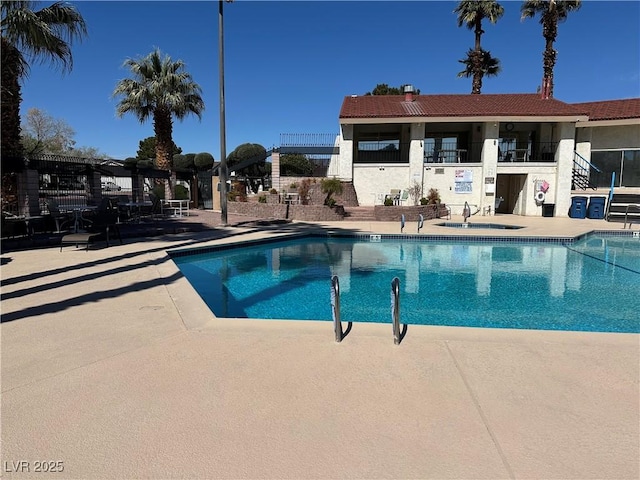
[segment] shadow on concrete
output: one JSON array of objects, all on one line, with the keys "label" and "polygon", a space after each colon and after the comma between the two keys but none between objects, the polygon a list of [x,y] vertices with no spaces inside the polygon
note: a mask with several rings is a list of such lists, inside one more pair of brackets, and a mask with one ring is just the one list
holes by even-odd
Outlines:
[{"label": "shadow on concrete", "polygon": [[[198,244],[217,239],[234,237],[265,230],[276,233],[289,233],[308,234],[322,232],[323,228],[313,224],[278,223],[267,227],[233,231],[222,229],[212,229],[205,232],[198,232],[167,236],[170,240],[176,237],[177,242],[173,244],[137,252],[131,252],[98,260],[92,260],[54,269],[36,272],[11,278],[2,278],[2,286],[15,285],[26,281],[41,280],[45,277],[75,271],[80,274],[73,278],[41,284],[11,292],[3,293],[3,299],[14,299],[56,288],[77,284],[115,274],[119,274],[143,268],[156,267],[172,259],[167,255],[153,260],[145,259],[136,265],[122,265],[106,271],[83,274],[80,273],[85,269],[120,261],[133,259],[151,253],[164,252],[170,249],[185,247],[197,247]],[[71,299],[35,306],[4,314],[0,318],[0,323],[4,323],[35,316],[63,311],[73,306],[95,302],[133,292],[141,292],[149,288],[172,283],[183,277],[181,271],[169,277],[145,281],[124,287],[79,296]],[[261,297],[265,297],[263,292],[252,300],[256,301]],[[78,251],[78,256],[86,253]],[[352,230],[345,228],[344,233]],[[55,253],[64,255],[64,251]]]},{"label": "shadow on concrete", "polygon": [[75,306],[92,303],[96,303],[103,300],[116,297],[133,292],[142,292],[145,290],[174,282],[182,276],[179,272],[169,277],[139,282],[135,284],[104,291],[94,292],[69,299],[30,307],[17,311],[3,314],[0,320],[0,324],[30,317],[35,317],[41,315],[61,312]]}]

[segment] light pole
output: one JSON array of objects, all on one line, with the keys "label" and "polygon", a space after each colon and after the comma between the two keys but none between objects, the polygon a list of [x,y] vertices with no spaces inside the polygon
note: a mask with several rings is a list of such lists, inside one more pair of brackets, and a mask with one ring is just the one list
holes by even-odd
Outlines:
[{"label": "light pole", "polygon": [[223,226],[227,226],[228,222],[227,195],[227,177],[228,179],[226,152],[226,136],[225,113],[224,78],[224,43],[223,20],[223,5],[225,1],[229,3],[233,0],[219,0],[219,71],[220,105],[220,176],[220,193],[221,215],[221,222]]}]

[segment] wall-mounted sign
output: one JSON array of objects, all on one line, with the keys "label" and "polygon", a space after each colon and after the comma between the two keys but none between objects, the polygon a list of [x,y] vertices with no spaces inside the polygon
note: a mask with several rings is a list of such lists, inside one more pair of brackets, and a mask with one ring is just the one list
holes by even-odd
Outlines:
[{"label": "wall-mounted sign", "polygon": [[485,177],[484,181],[485,185],[485,194],[489,196],[494,195],[495,193],[495,177]]},{"label": "wall-mounted sign", "polygon": [[473,171],[466,169],[462,169],[458,170],[455,170],[455,193],[463,193],[465,194],[472,193],[473,187]]},{"label": "wall-mounted sign", "polygon": [[466,170],[458,169],[460,170],[455,170],[455,182],[472,182],[473,180],[473,172],[472,170],[464,169]]}]

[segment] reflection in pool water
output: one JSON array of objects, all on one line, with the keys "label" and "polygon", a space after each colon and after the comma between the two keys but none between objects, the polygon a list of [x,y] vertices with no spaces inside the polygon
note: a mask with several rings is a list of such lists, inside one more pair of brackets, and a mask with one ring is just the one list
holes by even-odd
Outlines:
[{"label": "reflection in pool water", "polygon": [[434,225],[444,227],[464,229],[499,229],[503,230],[505,229],[510,230],[515,229],[519,229],[524,228],[520,226],[489,223],[462,223],[446,222],[444,223],[439,223]]}]

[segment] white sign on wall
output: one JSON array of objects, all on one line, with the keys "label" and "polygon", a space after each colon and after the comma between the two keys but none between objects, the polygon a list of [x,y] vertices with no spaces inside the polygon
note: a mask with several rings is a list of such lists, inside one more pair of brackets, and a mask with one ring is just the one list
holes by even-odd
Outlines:
[{"label": "white sign on wall", "polygon": [[459,169],[461,170],[455,170],[455,193],[463,193],[465,194],[472,193],[473,187],[473,171],[471,170]]}]

